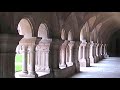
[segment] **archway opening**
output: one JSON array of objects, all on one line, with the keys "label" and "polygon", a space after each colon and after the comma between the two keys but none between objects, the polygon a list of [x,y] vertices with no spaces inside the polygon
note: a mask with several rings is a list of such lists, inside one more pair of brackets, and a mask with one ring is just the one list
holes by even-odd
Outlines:
[{"label": "archway opening", "polygon": [[46,75],[50,73],[50,65],[49,54],[50,44],[52,41],[52,39],[49,39],[48,36],[48,27],[45,23],[41,23],[38,30],[38,37],[42,39],[40,40],[38,45],[36,47],[36,71],[39,77],[40,76]]},{"label": "archway opening", "polygon": [[[27,38],[27,39],[32,37],[32,33],[33,35],[32,30],[32,25],[29,19],[27,18],[23,18],[23,20],[22,18],[18,24],[17,28],[19,35],[22,35],[24,37],[22,38]],[[25,59],[24,54],[24,52],[23,47],[25,46],[18,45],[16,48],[15,63],[15,76],[16,78],[20,76],[18,74],[22,71],[23,61],[24,57]],[[29,52],[28,54],[29,47],[28,47],[25,52],[27,53],[27,61],[28,59],[27,64],[28,62],[27,66],[28,64],[27,69],[29,69]]]},{"label": "archway opening", "polygon": [[112,34],[109,40],[108,47],[107,46],[108,51],[108,55],[112,57],[120,57],[120,38],[119,34],[120,36],[120,31],[118,29],[118,31]]}]

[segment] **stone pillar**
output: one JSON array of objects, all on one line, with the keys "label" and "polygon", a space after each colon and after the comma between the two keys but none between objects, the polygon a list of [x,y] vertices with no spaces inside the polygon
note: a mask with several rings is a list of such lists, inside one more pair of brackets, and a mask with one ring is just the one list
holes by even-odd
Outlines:
[{"label": "stone pillar", "polygon": [[80,59],[80,66],[82,67],[86,67],[87,65],[85,55],[85,48],[87,43],[84,39],[84,42],[83,40],[80,46],[82,47],[81,54],[82,52],[82,59]]},{"label": "stone pillar", "polygon": [[97,63],[99,60],[99,43],[97,43],[96,51]]},{"label": "stone pillar", "polygon": [[36,71],[40,70],[41,66],[41,56],[39,43],[36,47],[36,65],[37,63],[36,67]]},{"label": "stone pillar", "polygon": [[35,45],[31,45],[30,48],[30,52],[29,50],[30,56],[30,68],[28,72],[28,76],[33,77],[33,78],[38,77],[38,76],[35,70]]},{"label": "stone pillar", "polygon": [[104,44],[104,58],[108,58],[109,56],[107,53],[106,44]]},{"label": "stone pillar", "polygon": [[35,62],[35,66],[36,70],[35,68],[36,71],[38,67],[38,65],[39,53],[39,48],[38,50],[39,46],[37,44],[35,51],[36,51]]},{"label": "stone pillar", "polygon": [[102,60],[103,58],[104,60],[104,44],[102,44],[101,49]]},{"label": "stone pillar", "polygon": [[80,41],[76,41],[74,44],[73,51],[73,65],[75,65],[76,73],[79,72],[80,72],[80,68],[79,55],[79,51]]},{"label": "stone pillar", "polygon": [[68,40],[65,40],[60,49],[60,59],[59,68],[62,69],[66,68],[67,67],[66,64],[66,48],[68,44]]},{"label": "stone pillar", "polygon": [[45,54],[46,59],[45,60],[45,71],[50,72],[49,63],[49,51],[46,51]]},{"label": "stone pillar", "polygon": [[94,43],[93,47],[93,51],[94,63],[98,63],[97,62],[99,58],[97,56],[97,43]]},{"label": "stone pillar", "polygon": [[23,36],[19,36],[12,34],[0,34],[0,78],[15,78],[15,60],[16,48],[19,43],[19,42],[22,37]]},{"label": "stone pillar", "polygon": [[[23,76],[19,75],[22,77],[27,77],[34,78],[39,76],[36,74],[35,67],[35,61],[36,59],[35,58],[36,54],[35,56],[36,52],[35,51],[37,43],[41,40],[35,37],[30,37],[32,38],[22,38],[19,43],[19,45],[25,46],[28,47],[27,51],[29,48],[28,54],[29,52],[29,58],[30,64],[28,70],[28,74]],[[25,53],[25,59],[27,58],[27,54],[26,56],[27,53]],[[26,62],[24,62],[25,67],[26,67]],[[27,61],[28,60],[26,60],[26,61]],[[27,66],[28,68],[28,65]],[[24,68],[24,69],[25,69],[26,68]]]},{"label": "stone pillar", "polygon": [[87,67],[91,66],[90,65],[90,60],[89,56],[90,50],[90,44],[89,41],[86,45],[85,52],[86,64]]},{"label": "stone pillar", "polygon": [[89,54],[90,62],[92,65],[95,61],[93,56],[94,50],[93,46],[94,46],[93,40],[92,42],[91,40],[90,47],[90,53]]},{"label": "stone pillar", "polygon": [[75,42],[74,41],[70,41],[68,44],[69,48],[69,58],[68,62],[66,62],[68,67],[73,65],[73,61],[72,63],[73,59],[73,47]]},{"label": "stone pillar", "polygon": [[55,77],[60,68],[59,69],[60,55],[60,48],[64,41],[62,40],[57,39],[53,39],[51,45],[50,52],[51,50],[50,55],[50,60],[51,68],[51,72],[53,72],[53,77]]},{"label": "stone pillar", "polygon": [[22,53],[21,51],[22,55],[22,66],[21,77],[23,75],[27,75],[28,74],[27,65],[27,59],[28,49],[29,48],[25,45],[20,46],[22,47]]},{"label": "stone pillar", "polygon": [[102,44],[99,44],[99,60],[102,60]]},{"label": "stone pillar", "polygon": [[38,54],[39,52],[38,59],[38,67],[37,72],[42,72],[40,71],[46,72],[50,72],[49,63],[49,56],[50,48],[50,44],[52,41],[52,39],[43,39],[39,42],[38,47],[39,45],[38,52],[39,50]]}]

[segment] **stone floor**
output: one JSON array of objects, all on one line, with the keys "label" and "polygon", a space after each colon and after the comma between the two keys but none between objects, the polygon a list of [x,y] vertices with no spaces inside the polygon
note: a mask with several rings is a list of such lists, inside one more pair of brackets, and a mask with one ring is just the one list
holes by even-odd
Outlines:
[{"label": "stone floor", "polygon": [[81,71],[81,72],[71,77],[72,78],[120,78],[120,57],[108,57],[110,58],[104,59],[101,61],[92,65],[90,66],[92,67],[85,67],[80,69]]}]

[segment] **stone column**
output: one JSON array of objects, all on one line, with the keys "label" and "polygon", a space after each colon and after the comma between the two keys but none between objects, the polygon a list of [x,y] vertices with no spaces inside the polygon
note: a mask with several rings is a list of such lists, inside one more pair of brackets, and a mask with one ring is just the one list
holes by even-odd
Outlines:
[{"label": "stone column", "polygon": [[87,66],[86,63],[85,53],[85,49],[87,42],[85,41],[84,40],[81,44],[82,48],[83,48],[81,52],[82,54],[82,59],[80,59],[80,66],[82,67],[86,67]]},{"label": "stone column", "polygon": [[36,53],[37,51],[37,56],[36,60],[38,63],[36,70],[37,71],[41,70],[41,57],[42,55],[40,51],[40,45],[37,45],[37,49]]},{"label": "stone column", "polygon": [[57,76],[60,69],[59,67],[60,57],[60,48],[64,41],[62,40],[57,39],[53,39],[51,45],[50,52],[51,50],[50,55],[50,61],[51,67],[50,65],[51,69],[52,74],[53,72],[53,77],[56,77]]},{"label": "stone column", "polygon": [[52,39],[43,39],[38,43],[40,44],[38,44],[40,48],[39,49],[39,59],[38,60],[39,64],[38,68],[39,67],[37,71],[39,72],[43,71],[44,72],[50,72],[49,65],[49,54],[50,48],[50,44],[52,41]]},{"label": "stone column", "polygon": [[20,40],[22,37],[23,36],[20,36],[12,34],[0,34],[0,78],[15,78],[15,57],[16,51],[15,53],[16,49],[17,45],[18,45]]},{"label": "stone column", "polygon": [[36,52],[35,56],[36,54],[35,59],[35,70],[39,69],[38,68],[38,64],[39,52],[39,48],[38,50],[39,46],[37,44],[35,51],[36,51],[35,54]]},{"label": "stone column", "polygon": [[99,59],[99,43],[97,43],[96,51],[97,61],[98,63]]},{"label": "stone column", "polygon": [[80,41],[76,41],[74,44],[73,51],[73,65],[75,65],[76,73],[79,72],[80,72],[80,66],[79,57],[79,53]]},{"label": "stone column", "polygon": [[73,47],[75,42],[74,41],[70,41],[68,44],[69,48],[69,59],[67,63],[67,65],[68,67],[73,65],[73,61],[72,63],[73,59]]},{"label": "stone column", "polygon": [[[41,58],[39,59],[41,63],[41,65],[40,68],[41,66],[40,71],[44,72],[45,68],[45,52],[41,50],[40,49]],[[41,49],[42,49],[42,48],[41,47]]]},{"label": "stone column", "polygon": [[104,60],[104,44],[102,44],[101,49],[102,60],[103,58]]},{"label": "stone column", "polygon": [[49,51],[46,51],[45,54],[46,59],[45,60],[45,71],[49,72],[50,71],[49,64]]},{"label": "stone column", "polygon": [[30,68],[28,72],[28,76],[33,77],[33,78],[38,77],[38,76],[35,70],[35,45],[31,45],[30,48],[30,52],[29,50],[30,56]]},{"label": "stone column", "polygon": [[90,62],[92,65],[95,61],[94,60],[93,53],[94,47],[93,49],[94,44],[93,41],[91,41],[90,46],[90,53],[89,54]]},{"label": "stone column", "polygon": [[94,63],[97,63],[98,59],[97,54],[97,49],[96,51],[97,47],[97,43],[94,43],[93,47],[93,51]]},{"label": "stone column", "polygon": [[100,59],[98,60],[102,60],[102,44],[100,44],[99,47],[99,57]]},{"label": "stone column", "polygon": [[21,77],[23,74],[23,76],[28,74],[27,65],[27,60],[28,48],[26,45],[23,45],[22,48],[22,68]]},{"label": "stone column", "polygon": [[104,58],[108,58],[110,56],[107,54],[106,45],[106,44],[104,44]]},{"label": "stone column", "polygon": [[61,69],[66,68],[66,48],[68,44],[68,40],[65,40],[61,47],[60,54],[60,61],[59,68]]},{"label": "stone column", "polygon": [[86,64],[87,67],[91,66],[90,65],[90,60],[89,56],[90,50],[90,44],[89,41],[86,45],[85,52]]}]

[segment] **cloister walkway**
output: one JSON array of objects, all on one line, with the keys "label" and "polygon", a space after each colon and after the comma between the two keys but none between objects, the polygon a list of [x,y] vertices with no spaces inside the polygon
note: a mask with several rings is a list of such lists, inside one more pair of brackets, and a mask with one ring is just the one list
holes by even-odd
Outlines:
[{"label": "cloister walkway", "polygon": [[77,74],[71,77],[72,78],[120,78],[120,57],[110,57],[106,59],[104,59],[102,60],[97,63],[95,63],[92,65],[90,66],[92,67],[85,67],[80,69],[80,73]]}]

